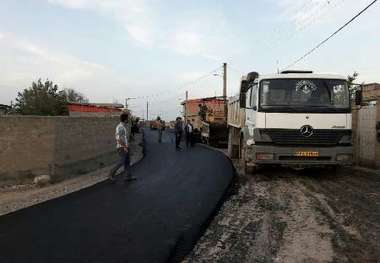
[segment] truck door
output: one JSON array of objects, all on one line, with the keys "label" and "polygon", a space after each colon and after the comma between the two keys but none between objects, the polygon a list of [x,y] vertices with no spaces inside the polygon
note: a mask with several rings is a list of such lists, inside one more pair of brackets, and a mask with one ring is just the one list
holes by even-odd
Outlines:
[{"label": "truck door", "polygon": [[253,129],[255,128],[256,124],[257,101],[258,88],[258,84],[253,82],[250,86],[248,93],[247,91],[246,111],[246,125],[248,129],[250,136],[253,136]]}]

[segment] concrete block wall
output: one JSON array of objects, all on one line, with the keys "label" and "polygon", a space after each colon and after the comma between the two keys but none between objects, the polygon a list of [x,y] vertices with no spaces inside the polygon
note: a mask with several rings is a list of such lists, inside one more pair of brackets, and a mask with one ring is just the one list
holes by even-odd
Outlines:
[{"label": "concrete block wall", "polygon": [[353,106],[352,111],[352,134],[354,150],[354,159],[356,165],[357,163],[358,165],[359,161],[360,152],[359,154],[358,136],[359,136],[358,132],[358,123],[359,107],[355,106]]},{"label": "concrete block wall", "polygon": [[[380,168],[380,143],[378,138],[376,141],[376,150],[375,154],[376,158],[376,166],[379,170]],[[377,102],[377,123],[380,122],[380,98]],[[377,132],[380,132],[380,130],[377,130]]]},{"label": "concrete block wall", "polygon": [[56,180],[61,180],[68,176],[84,173],[112,163],[116,159],[114,136],[115,125],[118,123],[118,118],[72,117],[45,117],[23,116],[0,116],[0,181],[9,180],[21,180],[33,178],[34,176],[44,174],[50,174]]},{"label": "concrete block wall", "polygon": [[44,118],[36,117],[16,117],[0,116],[0,180],[21,179],[27,177],[31,177],[35,174],[45,174],[49,172],[49,165],[52,161],[54,156],[55,126],[54,119],[48,117]]},{"label": "concrete block wall", "polygon": [[[376,131],[374,130],[377,122],[380,122],[380,99],[377,102],[376,116],[375,123],[369,123],[370,127],[368,126],[363,127],[364,130],[360,130],[360,128],[358,124],[360,116],[359,111],[365,109],[354,106],[352,110],[352,123],[354,143],[354,155],[356,164],[361,165],[368,166],[374,168],[380,169],[380,143],[376,136]],[[373,156],[371,159],[365,158],[366,152],[360,154],[360,149],[359,141],[364,138],[362,137],[366,135],[371,142],[371,145],[367,146],[369,151],[371,149],[375,151]],[[369,134],[368,129],[371,129],[370,139]]]},{"label": "concrete block wall", "polygon": [[85,173],[110,164],[116,159],[115,145],[115,128],[120,118],[111,118],[83,117],[73,118],[67,117],[61,119],[56,125],[55,152],[53,176],[59,179],[71,175]]}]

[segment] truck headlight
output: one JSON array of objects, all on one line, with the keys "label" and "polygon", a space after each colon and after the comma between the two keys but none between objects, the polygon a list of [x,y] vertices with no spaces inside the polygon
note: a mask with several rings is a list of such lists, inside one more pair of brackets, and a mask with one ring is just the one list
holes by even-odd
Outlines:
[{"label": "truck headlight", "polygon": [[256,153],[256,160],[273,160],[274,158],[274,154],[272,153]]},{"label": "truck headlight", "polygon": [[342,136],[342,137],[339,142],[339,144],[351,145],[352,143],[352,136],[350,135],[346,135]]},{"label": "truck headlight", "polygon": [[272,142],[272,140],[268,134],[266,134],[264,130],[256,129],[254,129],[254,140],[257,142]]}]

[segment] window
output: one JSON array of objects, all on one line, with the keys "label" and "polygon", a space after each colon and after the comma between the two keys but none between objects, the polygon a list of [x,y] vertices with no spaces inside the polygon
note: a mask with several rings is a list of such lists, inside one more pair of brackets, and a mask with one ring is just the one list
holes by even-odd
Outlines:
[{"label": "window", "polygon": [[252,85],[252,90],[251,94],[250,98],[251,96],[251,100],[250,107],[252,108],[256,106],[257,106],[257,99],[258,87],[257,83],[256,83]]},{"label": "window", "polygon": [[246,106],[247,108],[251,107],[251,100],[252,92],[252,88],[249,88],[247,92],[246,93]]},{"label": "window", "polygon": [[269,79],[261,81],[260,90],[260,108],[265,111],[278,112],[300,111],[301,112],[346,112],[350,110],[349,95],[348,88],[345,80],[323,79]]}]

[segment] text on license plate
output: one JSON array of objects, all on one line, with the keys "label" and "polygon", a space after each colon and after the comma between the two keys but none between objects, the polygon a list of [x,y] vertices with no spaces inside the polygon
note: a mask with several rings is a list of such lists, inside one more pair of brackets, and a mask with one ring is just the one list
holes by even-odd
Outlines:
[{"label": "text on license plate", "polygon": [[294,156],[301,157],[317,157],[319,156],[319,152],[315,151],[298,151],[294,153]]}]

